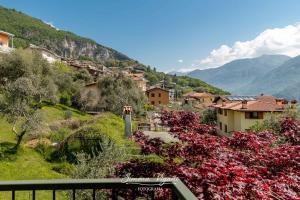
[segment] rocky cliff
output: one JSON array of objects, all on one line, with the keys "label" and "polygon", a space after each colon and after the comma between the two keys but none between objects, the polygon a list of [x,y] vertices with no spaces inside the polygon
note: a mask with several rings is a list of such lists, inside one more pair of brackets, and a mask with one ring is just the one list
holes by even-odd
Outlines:
[{"label": "rocky cliff", "polygon": [[131,60],[127,56],[115,50],[96,43],[96,42],[90,39],[82,37],[70,32],[59,30],[52,26],[40,20],[27,15],[21,12],[19,12],[13,9],[8,9],[0,6],[0,30],[6,31],[11,33],[15,35],[15,47],[27,47],[31,43],[48,49],[56,53],[61,56],[73,58],[78,58],[80,57],[89,58],[95,61],[101,62],[113,59],[114,60]]}]

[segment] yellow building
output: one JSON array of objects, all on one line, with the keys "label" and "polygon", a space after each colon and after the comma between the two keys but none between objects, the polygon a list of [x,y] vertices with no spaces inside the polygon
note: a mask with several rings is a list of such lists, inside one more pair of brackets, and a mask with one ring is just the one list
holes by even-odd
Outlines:
[{"label": "yellow building", "polygon": [[169,91],[158,87],[152,87],[146,91],[146,94],[150,103],[155,106],[161,105],[165,105],[169,104]]},{"label": "yellow building", "polygon": [[[217,109],[217,121],[219,129],[219,134],[229,134],[235,131],[245,131],[249,130],[249,128],[257,123],[269,118],[273,115],[277,115],[284,111],[287,106],[288,102],[282,99],[278,99],[272,96],[259,96],[255,97],[249,96],[227,96],[225,97],[220,97],[215,100],[216,105],[212,105]],[[296,107],[296,101],[291,101],[291,107]]]},{"label": "yellow building", "polygon": [[201,104],[205,104],[203,105],[209,106],[213,103],[214,97],[212,94],[204,92],[201,93],[197,92],[191,92],[183,95],[184,99],[184,103],[186,104],[190,103],[194,105]]}]

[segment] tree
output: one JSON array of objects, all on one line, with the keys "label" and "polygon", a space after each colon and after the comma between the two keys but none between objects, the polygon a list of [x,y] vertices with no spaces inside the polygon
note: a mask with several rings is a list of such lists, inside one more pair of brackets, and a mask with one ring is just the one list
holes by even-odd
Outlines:
[{"label": "tree", "polygon": [[[142,114],[144,109],[144,105],[146,102],[146,98],[143,92],[138,87],[136,83],[131,79],[121,74],[110,76],[106,76],[102,78],[98,81],[98,87],[100,95],[99,101],[97,107],[103,107],[106,111],[110,111],[116,114],[122,114],[123,106],[128,105],[132,106],[133,110],[136,114]],[[87,101],[87,98],[81,98],[84,99]]]},{"label": "tree", "polygon": [[16,50],[16,51],[2,58],[0,62],[0,78],[2,85],[0,91],[1,98],[0,99],[0,108],[1,112],[12,126],[12,131],[16,136],[17,142],[13,149],[17,151],[25,134],[34,129],[37,128],[41,120],[41,115],[39,111],[43,102],[46,101],[56,102],[56,95],[57,88],[53,81],[51,67],[47,61],[43,59],[41,55],[36,53],[32,53],[22,50]]}]

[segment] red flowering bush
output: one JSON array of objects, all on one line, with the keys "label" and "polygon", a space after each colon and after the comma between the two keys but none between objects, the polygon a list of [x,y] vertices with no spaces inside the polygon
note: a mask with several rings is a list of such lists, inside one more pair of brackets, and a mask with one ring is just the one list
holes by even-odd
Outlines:
[{"label": "red flowering bush", "polygon": [[[281,121],[281,129],[282,135],[276,135],[269,131],[265,131],[257,133],[235,132],[231,138],[220,136],[212,135],[211,126],[199,124],[198,119],[194,114],[189,115],[185,112],[173,113],[164,112],[162,116],[163,122],[171,127],[171,134],[179,139],[181,143],[171,144],[166,144],[158,140],[150,139],[139,132],[134,137],[136,141],[140,144],[144,154],[153,153],[163,157],[164,163],[158,163],[142,160],[133,160],[118,166],[118,176],[123,176],[128,172],[134,177],[156,177],[162,174],[166,177],[179,177],[196,196],[200,199],[237,199],[246,200],[250,199],[285,200],[300,200],[300,167],[299,122],[291,118],[287,118]],[[159,193],[156,199],[169,199],[169,193]],[[286,138],[286,143],[282,143],[281,138]],[[179,124],[184,121],[187,124]]]},{"label": "red flowering bush", "polygon": [[290,143],[295,144],[300,145],[300,123],[294,119],[289,117],[281,121],[281,133],[286,137],[287,141],[292,142]]}]

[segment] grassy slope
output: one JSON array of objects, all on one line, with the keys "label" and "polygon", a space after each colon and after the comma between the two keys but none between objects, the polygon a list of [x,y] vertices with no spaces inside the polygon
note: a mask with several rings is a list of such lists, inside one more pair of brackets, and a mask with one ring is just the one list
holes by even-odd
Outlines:
[{"label": "grassy slope", "polygon": [[[64,175],[58,173],[52,170],[52,167],[56,164],[46,162],[41,155],[34,150],[27,147],[23,144],[19,152],[8,159],[0,161],[0,180],[19,180],[42,179],[54,179],[69,178]],[[101,117],[97,118],[94,126],[101,129],[105,133],[112,137],[114,139],[120,144],[131,144],[122,137],[123,133],[123,120],[119,117],[110,113],[104,113]],[[64,111],[69,110],[73,112],[73,119],[90,120],[96,117],[88,115],[62,105],[58,105],[56,106],[47,106],[43,107],[44,117],[45,122],[49,123],[64,119]],[[0,143],[14,143],[15,141],[13,133],[11,132],[11,128],[4,118],[0,118]],[[37,193],[37,199],[51,199],[51,193],[43,191]],[[18,199],[28,199],[30,194],[29,192],[19,192],[17,195]],[[0,193],[0,199],[10,199],[10,194],[8,193]],[[65,199],[65,195],[61,192],[57,199]]]}]

